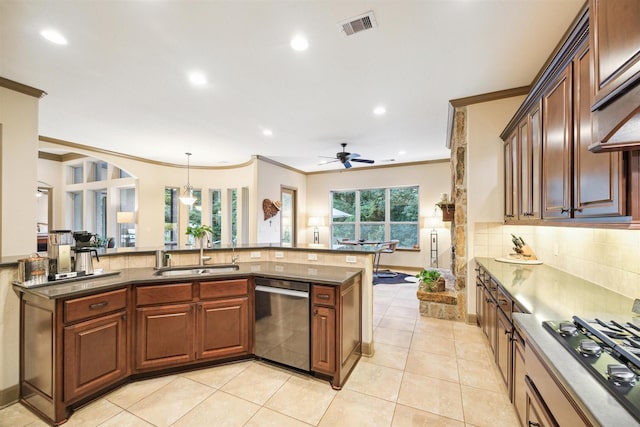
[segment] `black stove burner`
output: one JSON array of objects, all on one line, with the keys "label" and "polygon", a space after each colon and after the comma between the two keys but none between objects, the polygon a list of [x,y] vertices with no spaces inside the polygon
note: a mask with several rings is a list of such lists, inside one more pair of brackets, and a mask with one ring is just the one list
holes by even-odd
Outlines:
[{"label": "black stove burner", "polygon": [[578,351],[584,356],[600,356],[602,353],[602,347],[594,341],[590,339],[582,339],[578,348]]},{"label": "black stove burner", "polygon": [[573,316],[573,322],[565,321],[547,321],[542,324],[573,356],[594,377],[640,422],[640,384],[637,380],[640,376],[640,328],[630,323],[604,322],[597,319],[589,320]]},{"label": "black stove burner", "polygon": [[637,377],[634,372],[625,365],[617,364],[611,364],[607,366],[607,373],[610,381],[612,381],[616,386],[625,385],[633,385],[636,383]]}]

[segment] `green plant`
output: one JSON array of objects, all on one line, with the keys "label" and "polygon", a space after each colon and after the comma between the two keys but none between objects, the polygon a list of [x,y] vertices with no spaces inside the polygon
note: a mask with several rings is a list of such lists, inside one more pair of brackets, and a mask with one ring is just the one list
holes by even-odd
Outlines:
[{"label": "green plant", "polygon": [[213,231],[211,227],[207,225],[192,225],[190,224],[187,228],[186,234],[192,236],[196,239],[200,239],[206,236],[206,233],[212,233]]},{"label": "green plant", "polygon": [[436,270],[432,270],[424,269],[420,272],[416,276],[423,285],[423,287],[426,291],[431,292],[436,292],[437,288],[437,280],[441,277],[441,273]]}]

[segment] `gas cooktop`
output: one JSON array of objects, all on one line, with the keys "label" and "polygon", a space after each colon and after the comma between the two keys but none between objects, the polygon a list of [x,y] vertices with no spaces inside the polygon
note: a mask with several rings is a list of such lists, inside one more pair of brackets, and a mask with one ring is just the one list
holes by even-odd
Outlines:
[{"label": "gas cooktop", "polygon": [[573,315],[573,321],[544,321],[543,326],[590,372],[640,423],[640,385],[638,381],[640,374],[640,328],[631,322],[603,321],[599,319],[585,319]]}]

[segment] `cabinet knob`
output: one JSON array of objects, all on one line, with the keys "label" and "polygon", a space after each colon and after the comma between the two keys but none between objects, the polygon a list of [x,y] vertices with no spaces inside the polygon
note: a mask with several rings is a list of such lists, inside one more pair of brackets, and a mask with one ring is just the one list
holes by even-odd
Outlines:
[{"label": "cabinet knob", "polygon": [[127,315],[125,314],[123,314],[121,318],[126,321],[127,319]]},{"label": "cabinet knob", "polygon": [[314,315],[317,315],[318,314],[318,310],[316,309],[314,309]]}]

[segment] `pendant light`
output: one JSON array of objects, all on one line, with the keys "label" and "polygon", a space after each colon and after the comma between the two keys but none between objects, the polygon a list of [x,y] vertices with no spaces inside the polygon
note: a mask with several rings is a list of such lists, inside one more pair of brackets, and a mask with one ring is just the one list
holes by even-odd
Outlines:
[{"label": "pendant light", "polygon": [[186,205],[191,206],[195,203],[197,199],[193,195],[193,188],[190,184],[190,166],[189,159],[192,153],[186,152],[187,158],[187,176],[188,174],[187,185],[183,188],[185,188],[183,195],[179,199],[182,203]]}]

